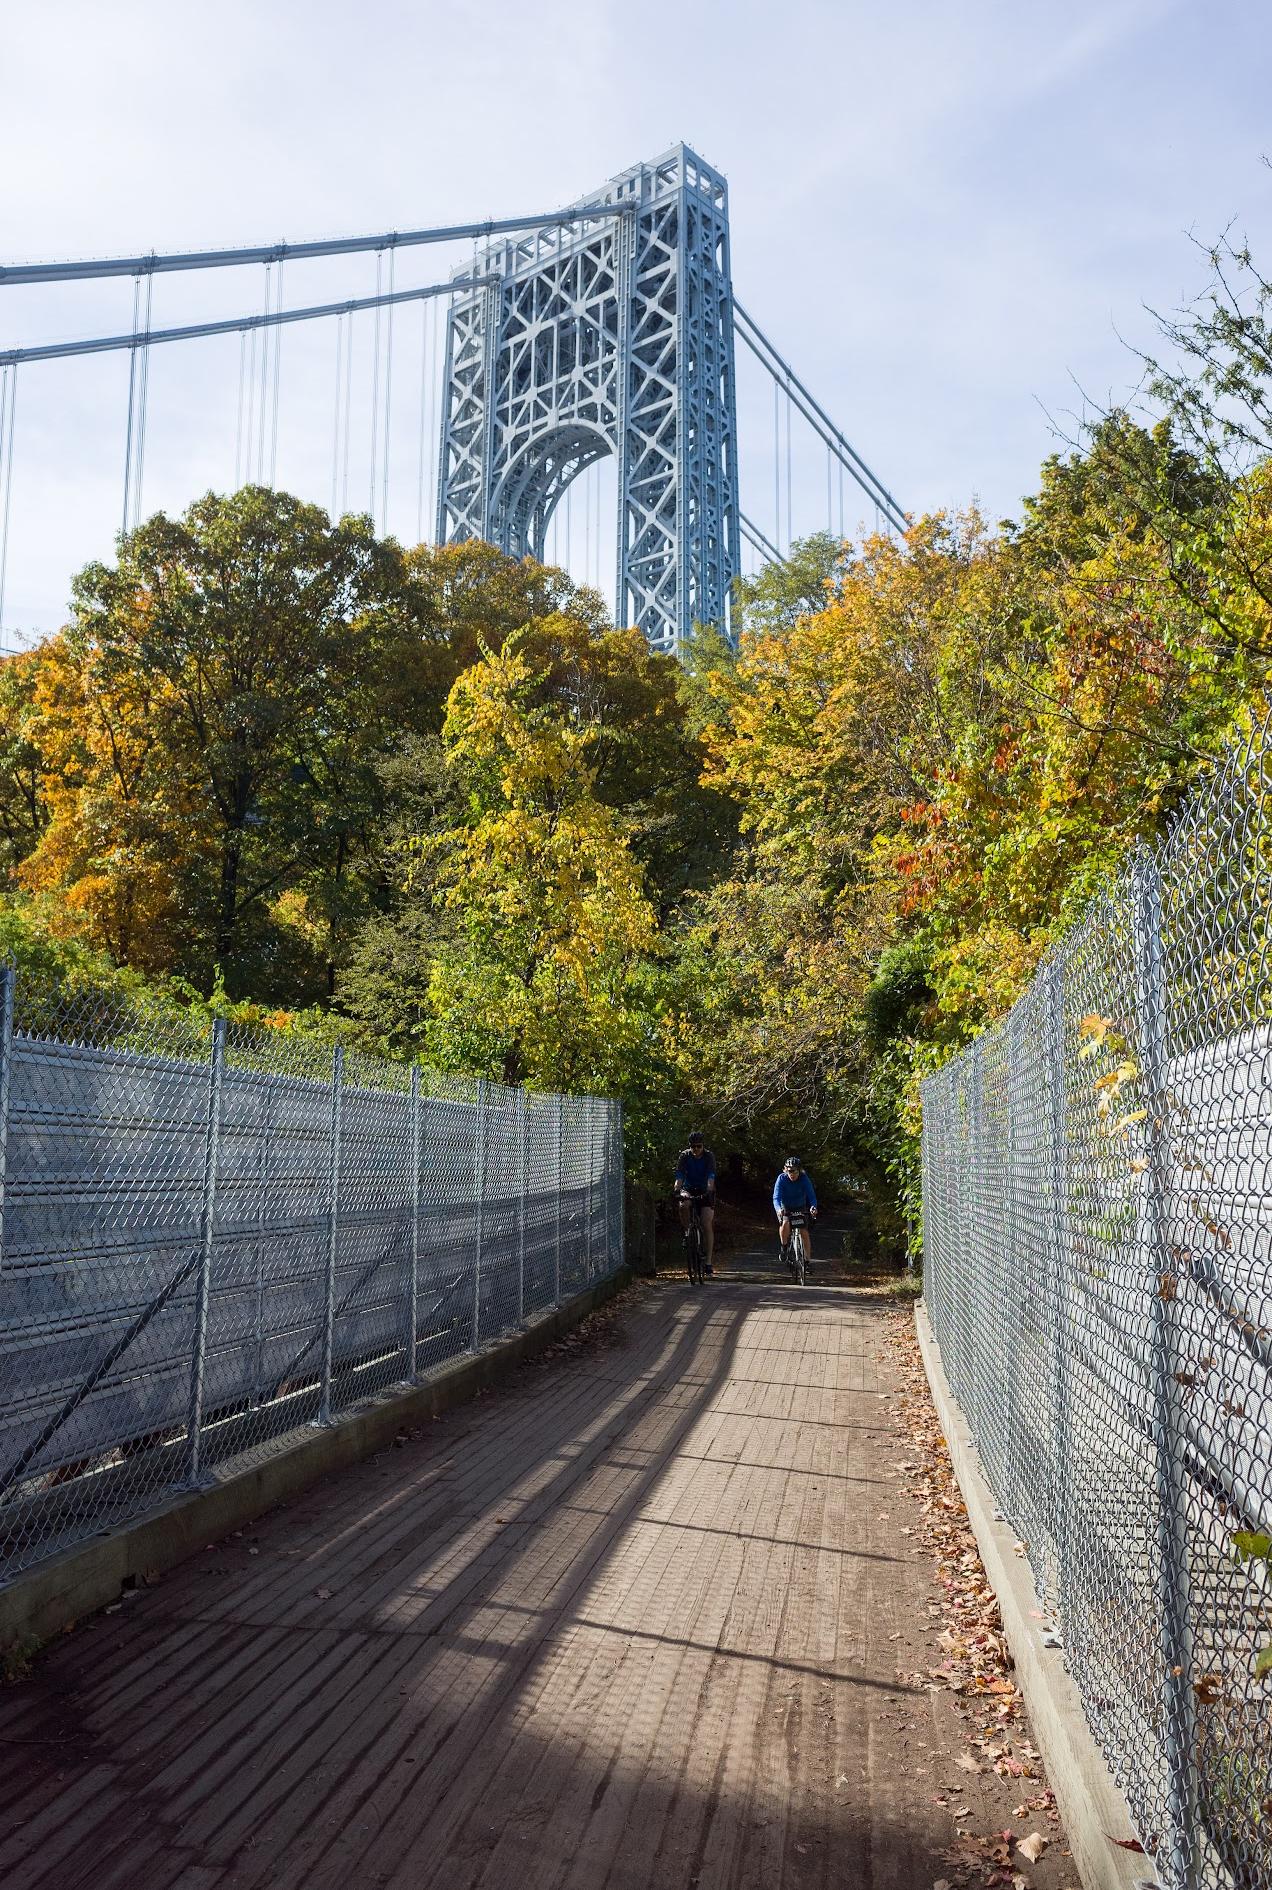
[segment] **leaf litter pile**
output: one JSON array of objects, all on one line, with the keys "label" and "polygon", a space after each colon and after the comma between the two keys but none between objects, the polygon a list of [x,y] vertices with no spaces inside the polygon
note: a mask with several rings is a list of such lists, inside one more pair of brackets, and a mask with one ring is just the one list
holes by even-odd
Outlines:
[{"label": "leaf litter pile", "polygon": [[[989,1785],[991,1773],[1006,1783],[1011,1799],[1012,1826],[983,1833],[973,1828],[977,1818],[973,1806],[956,1804],[957,1792],[934,1798],[936,1805],[949,1805],[959,1831],[944,1859],[946,1875],[935,1880],[933,1890],[965,1890],[969,1886],[1006,1886],[1022,1890],[1039,1881],[1033,1870],[1054,1844],[1052,1860],[1067,1859],[1053,1795],[1046,1784],[1039,1755],[1029,1739],[1022,1695],[1015,1683],[998,1605],[985,1573],[933,1402],[910,1317],[896,1316],[888,1348],[902,1388],[887,1406],[904,1454],[896,1465],[904,1492],[920,1506],[922,1527],[902,1531],[932,1557],[938,1597],[928,1604],[937,1657],[925,1669],[902,1676],[912,1687],[948,1695],[964,1744],[953,1760],[958,1770]],[[1071,1864],[1061,1881],[1076,1882]]]}]

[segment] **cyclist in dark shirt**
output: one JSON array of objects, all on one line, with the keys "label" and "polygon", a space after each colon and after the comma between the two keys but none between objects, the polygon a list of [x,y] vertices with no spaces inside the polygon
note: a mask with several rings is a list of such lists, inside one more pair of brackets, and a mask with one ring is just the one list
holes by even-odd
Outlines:
[{"label": "cyclist in dark shirt", "polygon": [[702,1131],[696,1130],[690,1134],[688,1145],[679,1156],[675,1173],[674,1189],[678,1202],[682,1227],[688,1232],[692,1198],[698,1198],[705,1242],[706,1273],[713,1275],[714,1216],[716,1177],[716,1164],[713,1152],[706,1147]]},{"label": "cyclist in dark shirt", "polygon": [[[818,1209],[816,1195],[812,1182],[797,1156],[791,1155],[787,1159],[775,1182],[773,1194],[773,1205],[778,1218],[782,1257],[789,1266],[793,1260],[791,1249],[792,1229],[790,1214],[792,1210],[803,1210],[809,1219],[816,1220]],[[807,1222],[796,1231],[803,1245],[806,1260],[811,1262],[811,1242],[809,1228]]]}]

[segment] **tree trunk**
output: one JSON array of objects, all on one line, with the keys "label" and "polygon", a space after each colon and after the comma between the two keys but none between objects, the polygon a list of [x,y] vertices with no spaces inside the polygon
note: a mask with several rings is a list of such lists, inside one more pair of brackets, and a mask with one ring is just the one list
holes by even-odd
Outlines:
[{"label": "tree trunk", "polygon": [[234,829],[227,832],[222,851],[220,883],[215,937],[214,970],[218,967],[224,972],[232,957],[237,927],[238,905],[238,887],[241,862],[242,836],[240,830]]}]

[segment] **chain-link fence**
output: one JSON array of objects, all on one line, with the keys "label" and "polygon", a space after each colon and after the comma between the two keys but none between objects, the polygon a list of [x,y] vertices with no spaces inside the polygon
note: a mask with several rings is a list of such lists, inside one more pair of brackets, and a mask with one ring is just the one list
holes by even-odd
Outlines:
[{"label": "chain-link fence", "polygon": [[1048,959],[1006,1020],[923,1086],[925,1290],[944,1365],[1000,1507],[1021,1538],[1093,1731],[1128,1802],[1161,1884],[1270,1890],[1272,1870],[1272,971],[1268,957],[1272,859],[1272,727],[1265,721],[1234,748],[1163,847],[1141,855]]},{"label": "chain-link fence", "polygon": [[0,970],[0,1580],[202,1481],[211,1470],[465,1351],[472,1351],[613,1272],[622,1261],[623,1163],[621,1106],[601,1098],[551,1096],[447,1077],[290,1034],[148,1014],[143,1005],[80,999]]}]

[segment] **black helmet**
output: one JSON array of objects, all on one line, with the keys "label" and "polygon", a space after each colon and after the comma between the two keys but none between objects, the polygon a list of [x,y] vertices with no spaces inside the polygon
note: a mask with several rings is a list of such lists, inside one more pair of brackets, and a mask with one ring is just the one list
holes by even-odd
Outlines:
[{"label": "black helmet", "polygon": [[700,1129],[695,1129],[688,1135],[688,1142],[691,1147],[696,1143],[703,1143],[705,1139],[703,1133]]},{"label": "black helmet", "polygon": [[785,1169],[790,1170],[801,1170],[803,1165],[800,1158],[797,1155],[791,1154],[786,1157],[784,1165]]}]

